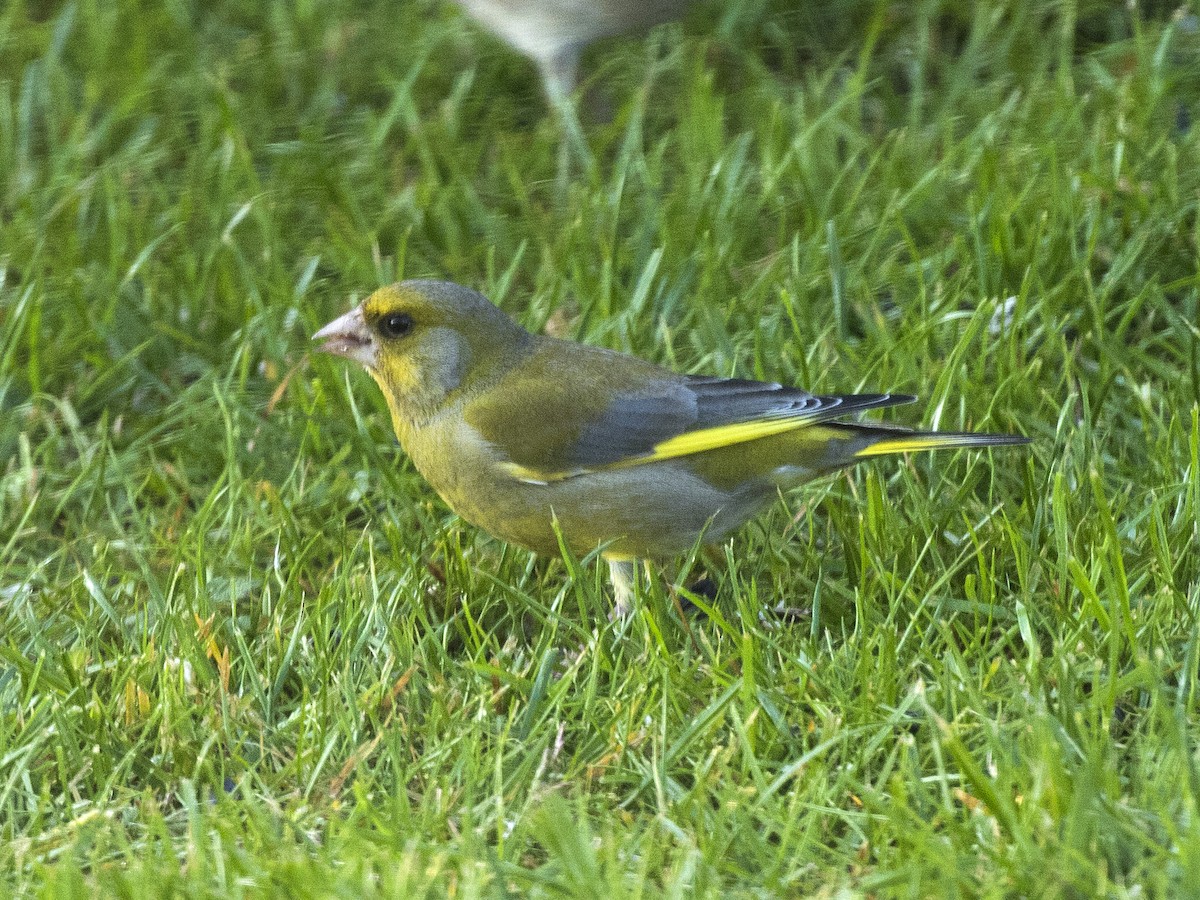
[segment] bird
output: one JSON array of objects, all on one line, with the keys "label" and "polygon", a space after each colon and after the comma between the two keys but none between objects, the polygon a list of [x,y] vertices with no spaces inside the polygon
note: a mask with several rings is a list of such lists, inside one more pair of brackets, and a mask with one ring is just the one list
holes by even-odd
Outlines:
[{"label": "bird", "polygon": [[546,92],[553,103],[557,104],[575,90],[580,52],[588,45],[598,39],[680,18],[692,0],[455,0],[466,12],[536,64],[541,74]]},{"label": "bird", "polygon": [[476,290],[447,281],[409,280],[375,290],[361,304],[314,333],[321,350],[362,364],[384,394],[396,436],[415,467],[457,516],[501,539],[540,554],[559,555],[559,537],[579,557],[597,550],[608,563],[615,596],[614,619],[626,616],[632,608],[637,561],[663,562],[686,553],[699,544],[716,545],[791,488],[868,458],[927,449],[991,447],[1029,443],[1021,435],[923,431],[847,419],[855,414],[914,401],[916,397],[892,393],[821,395],[775,383],[677,372],[629,354],[529,332]]}]

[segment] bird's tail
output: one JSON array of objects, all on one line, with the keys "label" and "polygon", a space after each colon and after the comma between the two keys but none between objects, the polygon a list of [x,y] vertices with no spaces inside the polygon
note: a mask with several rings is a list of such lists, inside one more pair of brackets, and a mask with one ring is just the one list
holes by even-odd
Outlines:
[{"label": "bird's tail", "polygon": [[957,432],[914,432],[877,427],[860,426],[854,430],[859,432],[860,438],[869,441],[853,454],[858,459],[898,453],[955,448],[980,448],[998,446],[1022,445],[1030,443],[1030,439],[1016,435]]}]

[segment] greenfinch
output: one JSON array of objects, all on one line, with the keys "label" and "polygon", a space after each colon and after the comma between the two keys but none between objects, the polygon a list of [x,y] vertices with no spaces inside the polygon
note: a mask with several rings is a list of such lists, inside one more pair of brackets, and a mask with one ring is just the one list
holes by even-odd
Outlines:
[{"label": "greenfinch", "polygon": [[681,15],[692,0],[456,0],[465,11],[535,63],[541,72],[546,90],[552,101],[565,97],[574,90],[579,58],[582,49],[595,40],[667,21]]},{"label": "greenfinch", "polygon": [[418,470],[456,514],[503,540],[545,555],[560,553],[559,536],[577,556],[598,550],[609,563],[619,615],[629,609],[636,560],[664,560],[687,552],[699,542],[715,545],[770,503],[779,492],[869,457],[920,450],[1024,444],[1023,436],[970,433],[929,433],[844,420],[853,413],[910,402],[916,398],[899,394],[815,395],[799,388],[748,380],[680,374],[630,355],[527,332],[477,291],[453,283],[415,279],[383,288],[315,334],[322,350],[362,363],[384,393],[396,436]]}]

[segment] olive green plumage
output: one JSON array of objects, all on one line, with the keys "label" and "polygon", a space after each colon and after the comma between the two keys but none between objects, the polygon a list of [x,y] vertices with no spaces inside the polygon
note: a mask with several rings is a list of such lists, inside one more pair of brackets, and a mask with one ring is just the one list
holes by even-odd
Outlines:
[{"label": "olive green plumage", "polygon": [[775,384],[679,374],[632,356],[526,332],[476,291],[447,282],[409,281],[378,290],[359,307],[317,332],[325,350],[362,362],[385,393],[397,437],[419,471],[458,515],[505,540],[548,555],[560,552],[554,523],[573,552],[581,555],[600,547],[611,562],[668,558],[689,550],[698,540],[717,543],[772,501],[777,493],[870,456],[914,450],[1027,443],[1025,438],[1007,435],[929,433],[838,420],[852,413],[909,402],[913,397],[887,394],[820,396]]}]

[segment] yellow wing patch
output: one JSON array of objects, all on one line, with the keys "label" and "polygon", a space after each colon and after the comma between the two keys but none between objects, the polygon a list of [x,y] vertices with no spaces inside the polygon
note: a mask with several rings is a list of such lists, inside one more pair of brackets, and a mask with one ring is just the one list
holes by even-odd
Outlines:
[{"label": "yellow wing patch", "polygon": [[691,455],[792,431],[804,425],[814,417],[810,414],[772,417],[740,422],[682,433],[657,444],[649,454],[617,463],[618,466],[631,465]]},{"label": "yellow wing patch", "polygon": [[682,433],[657,444],[647,453],[596,466],[556,472],[547,472],[510,462],[503,464],[505,471],[514,478],[528,484],[543,485],[591,473],[633,467],[659,461],[687,456],[784,433],[808,425],[815,416],[811,411],[803,414],[768,417]]}]

